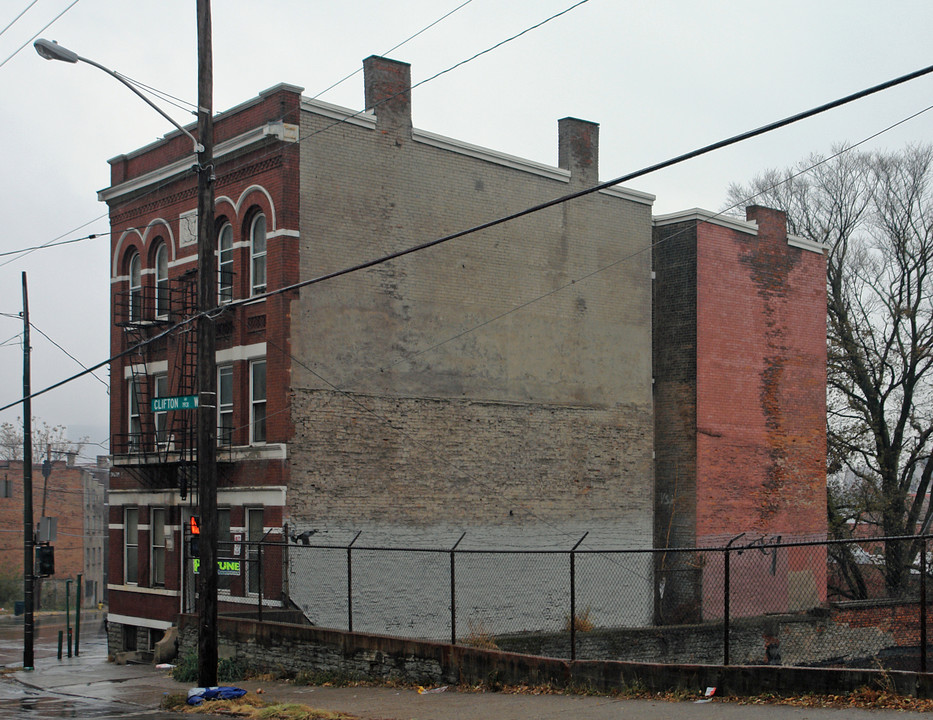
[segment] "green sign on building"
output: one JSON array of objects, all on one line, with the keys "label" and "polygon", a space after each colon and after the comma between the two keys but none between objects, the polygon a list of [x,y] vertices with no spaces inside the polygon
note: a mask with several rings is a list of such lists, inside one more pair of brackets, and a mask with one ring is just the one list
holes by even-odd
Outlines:
[{"label": "green sign on building", "polygon": [[151,408],[152,412],[163,412],[177,410],[183,410],[196,409],[198,406],[198,397],[195,395],[160,397],[151,399]]}]

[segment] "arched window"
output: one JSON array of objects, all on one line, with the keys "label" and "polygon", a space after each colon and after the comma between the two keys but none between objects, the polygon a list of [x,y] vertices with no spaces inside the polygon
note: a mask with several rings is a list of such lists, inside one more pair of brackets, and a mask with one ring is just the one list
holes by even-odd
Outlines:
[{"label": "arched window", "polygon": [[138,252],[134,252],[129,261],[129,321],[136,321],[142,319],[142,274],[141,259]]},{"label": "arched window", "polygon": [[168,270],[168,252],[166,244],[162,243],[157,249],[155,257],[156,276],[155,289],[156,317],[168,317],[169,311]]},{"label": "arched window", "polygon": [[250,230],[251,276],[251,295],[263,294],[266,290],[266,219],[264,214],[259,213],[252,220]]},{"label": "arched window", "polygon": [[228,303],[233,300],[233,270],[234,262],[233,239],[233,229],[231,223],[225,223],[221,229],[218,240],[218,299],[220,304]]}]

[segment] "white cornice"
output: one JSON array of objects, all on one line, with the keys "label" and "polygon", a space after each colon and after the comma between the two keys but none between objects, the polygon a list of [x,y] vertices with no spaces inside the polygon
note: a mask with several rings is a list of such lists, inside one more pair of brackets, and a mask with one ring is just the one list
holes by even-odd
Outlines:
[{"label": "white cornice", "polygon": [[829,250],[829,245],[817,242],[798,236],[792,235],[788,235],[787,240],[788,245],[819,254],[823,254]]},{"label": "white cornice", "polygon": [[[296,143],[299,139],[299,126],[279,121],[256,127],[238,136],[217,144],[214,150],[214,158],[218,159],[270,138],[283,142]],[[192,164],[191,158],[185,158],[148,173],[139,176],[121,184],[98,191],[98,200],[105,202],[142,189],[154,184],[162,183],[176,175],[190,171]]]},{"label": "white cornice", "polygon": [[556,180],[568,182],[570,178],[570,172],[562,169],[485,148],[444,136],[413,128],[412,134],[413,140],[434,147],[446,150],[478,159]]},{"label": "white cornice", "polygon": [[[218,489],[218,502],[222,505],[247,505],[252,504],[268,506],[284,506],[287,488],[283,486],[242,486],[244,487],[222,488]],[[122,490],[110,490],[111,502],[112,506],[132,506],[136,505],[163,506],[184,506],[189,501],[182,501],[176,491],[148,491],[132,489]],[[122,524],[111,524],[109,529],[122,529]]]},{"label": "white cornice", "polygon": [[758,235],[758,228],[756,223],[742,220],[733,216],[713,212],[698,208],[693,208],[675,213],[656,216],[653,219],[653,224],[658,227],[684,222],[692,221],[710,223],[752,235]]},{"label": "white cornice", "polygon": [[650,206],[652,206],[657,196],[652,194],[618,186],[613,186],[599,191],[599,193],[611,196],[618,197],[634,202]]},{"label": "white cornice", "polygon": [[[172,626],[172,622],[168,621],[162,621],[148,618],[112,613],[108,612],[107,617],[108,623],[114,623],[126,625],[132,625],[164,630]],[[121,586],[108,584],[108,590],[113,591],[117,591],[136,592],[136,586]]]},{"label": "white cornice", "polygon": [[[755,221],[744,221],[736,217],[712,212],[698,208],[687,210],[654,217],[653,222],[656,227],[691,221],[710,223],[752,235],[758,236],[758,227]],[[789,246],[823,255],[828,250],[830,246],[803,237],[787,234],[786,241]]]},{"label": "white cornice", "polygon": [[351,109],[321,101],[317,99],[302,97],[301,104],[301,110],[317,114],[335,120],[349,124],[372,129],[376,127],[376,115],[371,111],[355,111]]}]

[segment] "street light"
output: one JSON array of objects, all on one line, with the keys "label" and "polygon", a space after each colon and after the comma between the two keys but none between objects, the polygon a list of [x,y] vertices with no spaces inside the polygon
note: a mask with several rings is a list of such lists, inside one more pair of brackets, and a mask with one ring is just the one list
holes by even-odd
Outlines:
[{"label": "street light", "polygon": [[40,38],[34,42],[34,46],[38,54],[46,60],[57,60],[74,64],[80,61],[98,68],[121,82],[176,128],[193,141],[195,153],[200,153],[204,151],[204,146],[190,133],[140,92],[120,74],[90,59],[80,56],[75,52],[60,45],[56,42]]},{"label": "street light", "polygon": [[200,141],[177,123],[116,72],[45,39],[37,40],[33,46],[42,58],[72,63],[84,62],[100,69],[120,81],[193,142],[198,161],[194,168],[198,173],[198,196],[197,372],[199,402],[197,420],[197,461],[199,486],[198,495],[204,543],[200,547],[202,564],[198,582],[199,586],[198,607],[199,621],[198,644],[199,685],[204,687],[217,685],[217,562],[216,374],[215,331],[213,320],[206,314],[217,304],[214,227],[213,90],[211,20],[210,0],[197,0],[198,58],[198,134]]}]

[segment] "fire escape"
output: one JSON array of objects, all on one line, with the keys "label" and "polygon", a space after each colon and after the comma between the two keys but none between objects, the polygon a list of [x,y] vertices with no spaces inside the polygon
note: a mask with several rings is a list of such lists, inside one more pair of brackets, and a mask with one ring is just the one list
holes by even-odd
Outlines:
[{"label": "fire escape", "polygon": [[[197,396],[197,336],[195,322],[178,324],[194,315],[196,308],[196,272],[192,271],[168,283],[159,290],[148,287],[117,294],[115,298],[115,325],[123,329],[125,347],[128,351],[128,433],[114,435],[114,453],[119,456],[121,469],[134,477],[142,486],[152,489],[178,488],[182,499],[186,499],[191,489],[196,487],[196,411],[191,404]],[[165,399],[171,399],[172,407],[167,409]],[[161,366],[167,369],[163,372],[155,372]]]}]

